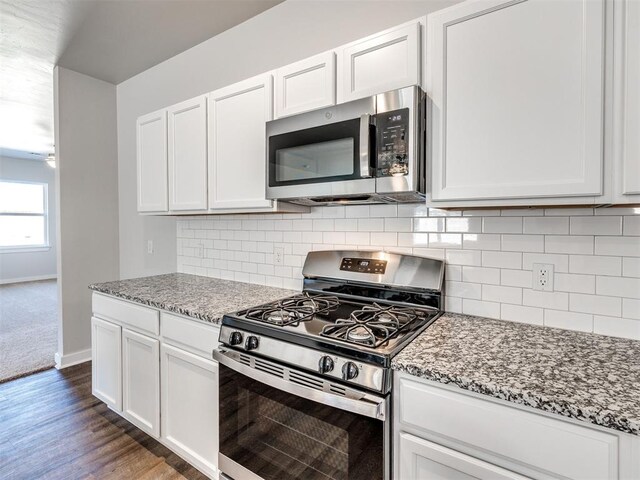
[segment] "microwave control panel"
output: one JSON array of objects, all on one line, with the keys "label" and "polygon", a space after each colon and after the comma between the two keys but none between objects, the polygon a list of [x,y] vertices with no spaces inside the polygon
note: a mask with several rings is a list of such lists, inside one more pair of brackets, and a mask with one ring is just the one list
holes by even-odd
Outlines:
[{"label": "microwave control panel", "polygon": [[361,273],[380,274],[384,274],[386,269],[387,264],[386,260],[358,258],[343,258],[340,266],[340,270]]},{"label": "microwave control panel", "polygon": [[409,118],[410,112],[409,108],[396,110],[382,113],[376,115],[377,143],[377,177],[398,176],[408,175],[409,129]]}]

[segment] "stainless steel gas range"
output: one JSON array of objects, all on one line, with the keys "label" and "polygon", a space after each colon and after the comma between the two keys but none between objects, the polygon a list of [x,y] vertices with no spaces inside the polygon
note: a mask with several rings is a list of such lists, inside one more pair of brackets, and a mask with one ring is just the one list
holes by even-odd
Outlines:
[{"label": "stainless steel gas range", "polygon": [[226,477],[238,480],[336,479],[365,480],[389,479],[391,475],[391,359],[441,314],[444,264],[441,260],[381,252],[341,251],[309,252],[303,269],[304,285],[302,294],[223,316],[220,337],[221,347],[213,353],[220,366],[219,391],[219,468]]}]

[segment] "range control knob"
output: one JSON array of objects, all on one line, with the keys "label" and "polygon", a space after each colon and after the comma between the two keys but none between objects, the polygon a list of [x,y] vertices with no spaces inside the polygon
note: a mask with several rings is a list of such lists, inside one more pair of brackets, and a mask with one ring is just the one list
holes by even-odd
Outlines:
[{"label": "range control knob", "polygon": [[356,378],[358,375],[358,369],[356,365],[352,362],[347,362],[343,365],[342,370],[342,376],[343,380],[350,380]]},{"label": "range control knob", "polygon": [[258,337],[254,336],[248,336],[245,342],[245,349],[248,350],[253,350],[257,348],[258,348],[259,342],[259,341]]},{"label": "range control knob", "polygon": [[327,356],[322,356],[319,361],[318,368],[319,372],[322,373],[326,373],[331,372],[334,368],[334,363],[331,357]]},{"label": "range control knob", "polygon": [[237,331],[233,331],[229,337],[229,344],[233,346],[235,345],[239,345],[242,343],[243,339],[242,333]]}]

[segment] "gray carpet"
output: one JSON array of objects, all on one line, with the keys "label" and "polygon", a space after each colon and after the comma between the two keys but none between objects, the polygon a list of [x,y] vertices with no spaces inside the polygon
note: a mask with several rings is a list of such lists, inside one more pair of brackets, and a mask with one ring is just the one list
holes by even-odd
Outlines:
[{"label": "gray carpet", "polygon": [[54,357],[57,347],[57,280],[42,281],[0,285],[0,382],[52,367],[55,363]]}]

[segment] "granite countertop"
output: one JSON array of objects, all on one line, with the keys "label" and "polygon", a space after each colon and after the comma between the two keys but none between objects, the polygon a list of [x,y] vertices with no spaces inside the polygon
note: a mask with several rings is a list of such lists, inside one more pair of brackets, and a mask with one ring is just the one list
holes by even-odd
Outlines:
[{"label": "granite countertop", "polygon": [[224,314],[265,303],[289,296],[300,292],[278,288],[181,273],[166,274],[90,285],[91,290],[150,306],[196,318],[207,322],[218,323]]},{"label": "granite countertop", "polygon": [[460,388],[579,420],[640,436],[640,341],[456,314],[445,313],[393,359],[392,368],[426,379],[447,384],[454,384]]}]

